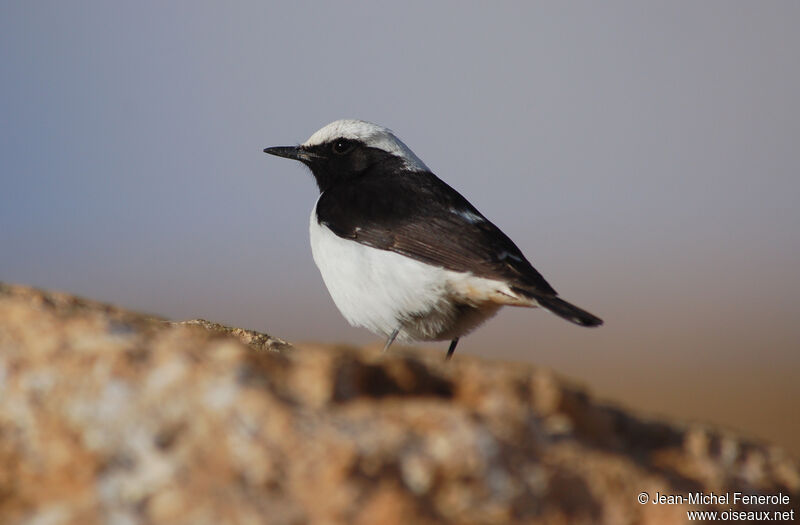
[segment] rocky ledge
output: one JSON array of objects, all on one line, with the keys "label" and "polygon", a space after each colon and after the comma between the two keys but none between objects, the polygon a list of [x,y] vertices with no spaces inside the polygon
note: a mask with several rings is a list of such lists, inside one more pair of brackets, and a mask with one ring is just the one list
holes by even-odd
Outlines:
[{"label": "rocky ledge", "polygon": [[[418,524],[431,523],[686,523],[688,509],[790,512],[800,502],[800,469],[798,463],[775,447],[751,442],[709,426],[651,420],[593,400],[585,391],[546,370],[523,364],[495,362],[462,355],[445,364],[440,354],[413,352],[380,353],[347,347],[296,348],[275,337],[200,321],[174,323],[63,294],[0,284],[0,524],[168,523],[173,524],[266,523]],[[639,504],[641,493],[668,495],[745,493],[789,496],[789,504],[737,505]]]}]

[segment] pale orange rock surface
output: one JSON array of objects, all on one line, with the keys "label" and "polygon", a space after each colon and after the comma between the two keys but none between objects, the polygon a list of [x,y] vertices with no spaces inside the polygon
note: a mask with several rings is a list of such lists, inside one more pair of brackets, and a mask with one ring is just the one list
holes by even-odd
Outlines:
[{"label": "pale orange rock surface", "polygon": [[203,321],[172,323],[66,295],[0,284],[0,524],[175,524],[266,523],[283,524],[540,523],[685,524],[687,505],[638,504],[638,493],[685,494],[690,491],[788,494],[790,506],[738,507],[742,510],[795,510],[800,499],[800,470],[796,461],[768,444],[747,442],[715,428],[651,420],[596,402],[578,387],[545,370],[523,364],[494,362],[460,355],[447,364],[439,354],[412,352],[379,353],[342,347],[295,348],[278,338]]}]

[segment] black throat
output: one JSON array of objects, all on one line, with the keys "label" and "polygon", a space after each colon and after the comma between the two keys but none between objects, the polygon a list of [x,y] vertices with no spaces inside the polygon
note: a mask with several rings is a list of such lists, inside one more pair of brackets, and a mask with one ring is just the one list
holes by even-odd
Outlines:
[{"label": "black throat", "polygon": [[304,162],[311,170],[320,192],[322,193],[340,184],[349,184],[361,179],[375,177],[379,178],[389,174],[407,170],[403,159],[383,150],[358,144],[347,155],[339,156],[333,154],[327,144],[307,148],[309,152],[313,155],[309,160]]}]

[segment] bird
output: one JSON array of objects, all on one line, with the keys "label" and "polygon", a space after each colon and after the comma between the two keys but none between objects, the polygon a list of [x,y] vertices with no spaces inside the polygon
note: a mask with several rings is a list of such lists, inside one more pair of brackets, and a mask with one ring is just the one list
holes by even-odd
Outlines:
[{"label": "bird", "polygon": [[445,359],[450,360],[460,339],[496,314],[502,306],[540,307],[584,328],[602,325],[602,319],[560,298],[555,290],[531,264],[513,241],[454,189],[434,174],[390,129],[362,120],[342,119],[322,127],[300,145],[265,147],[264,153],[301,162],[310,169],[320,193],[311,211],[309,230],[312,255],[335,305],[351,325],[364,328],[387,339],[382,350],[387,351],[394,341],[450,341]]}]

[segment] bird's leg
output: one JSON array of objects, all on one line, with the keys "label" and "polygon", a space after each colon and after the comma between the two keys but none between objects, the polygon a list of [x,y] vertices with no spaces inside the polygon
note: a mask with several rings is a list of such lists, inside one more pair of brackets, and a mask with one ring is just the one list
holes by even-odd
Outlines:
[{"label": "bird's leg", "polygon": [[454,338],[451,342],[451,343],[448,349],[445,360],[450,360],[456,348],[459,338]]},{"label": "bird's leg", "polygon": [[396,328],[390,335],[385,344],[383,348],[382,353],[385,353],[389,348],[394,341],[397,336],[399,332],[399,328]]}]

